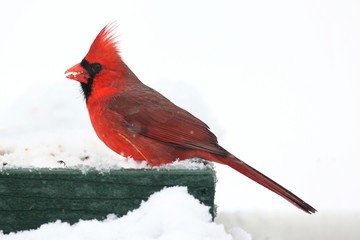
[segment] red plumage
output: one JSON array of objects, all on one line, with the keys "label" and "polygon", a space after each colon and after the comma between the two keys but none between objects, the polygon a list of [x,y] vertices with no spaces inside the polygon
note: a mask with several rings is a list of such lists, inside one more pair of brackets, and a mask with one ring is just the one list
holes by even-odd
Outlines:
[{"label": "red plumage", "polygon": [[66,71],[67,77],[80,82],[84,93],[88,110],[92,124],[99,138],[110,148],[119,154],[139,160],[145,160],[150,164],[154,166],[170,163],[178,159],[182,160],[196,157],[227,165],[267,188],[283,197],[299,208],[309,213],[316,213],[315,209],[295,195],[261,173],[235,157],[219,145],[216,136],[211,132],[206,124],[188,112],[174,104],[158,92],[143,84],[134,74],[121,59],[117,48],[112,26],[108,25],[102,29],[91,46],[89,51],[81,63],[74,66]]}]

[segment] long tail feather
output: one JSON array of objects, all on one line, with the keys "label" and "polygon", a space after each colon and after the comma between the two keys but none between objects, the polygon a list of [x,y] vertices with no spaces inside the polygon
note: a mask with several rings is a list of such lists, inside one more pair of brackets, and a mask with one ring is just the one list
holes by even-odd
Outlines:
[{"label": "long tail feather", "polygon": [[235,157],[231,155],[222,159],[223,163],[231,167],[256,182],[272,191],[281,196],[297,207],[306,212],[310,214],[317,212],[317,210],[301,199],[294,194],[266,176],[260,172],[243,162]]}]

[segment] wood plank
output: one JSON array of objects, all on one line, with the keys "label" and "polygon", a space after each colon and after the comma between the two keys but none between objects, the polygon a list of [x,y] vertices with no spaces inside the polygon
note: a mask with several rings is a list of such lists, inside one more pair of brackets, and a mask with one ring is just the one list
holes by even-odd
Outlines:
[{"label": "wood plank", "polygon": [[0,229],[5,233],[29,229],[34,229],[45,223],[55,221],[59,219],[73,224],[80,219],[86,220],[91,219],[104,219],[110,212],[120,216],[140,206],[141,201],[146,200],[152,194],[166,187],[175,186],[187,186],[189,193],[206,205],[211,207],[210,212],[214,217],[215,213],[214,201],[216,176],[213,169],[196,169],[192,170],[182,169],[155,169],[143,170],[127,169],[111,170],[107,172],[101,172],[94,170],[88,170],[85,174],[77,169],[9,169],[0,171]]}]

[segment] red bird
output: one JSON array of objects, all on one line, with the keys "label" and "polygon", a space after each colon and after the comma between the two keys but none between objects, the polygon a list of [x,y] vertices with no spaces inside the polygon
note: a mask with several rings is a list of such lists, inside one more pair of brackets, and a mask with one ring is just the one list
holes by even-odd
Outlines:
[{"label": "red bird", "polygon": [[182,160],[194,158],[200,158],[227,165],[281,196],[297,207],[308,213],[315,213],[317,210],[277,183],[237,158],[218,144],[217,137],[211,132],[206,124],[185,110],[177,106],[158,92],[142,83],[123,61],[119,54],[112,26],[107,24],[98,34],[84,59],[79,63],[69,69],[65,72],[67,78],[80,82],[92,124],[99,138],[112,150],[124,156],[146,161],[153,166],[157,166],[173,162],[178,159]]}]

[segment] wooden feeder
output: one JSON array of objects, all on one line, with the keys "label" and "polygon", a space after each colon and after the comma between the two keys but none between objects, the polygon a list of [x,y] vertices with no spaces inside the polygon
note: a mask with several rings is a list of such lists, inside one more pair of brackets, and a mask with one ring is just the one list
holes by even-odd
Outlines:
[{"label": "wooden feeder", "polygon": [[80,170],[74,169],[58,168],[60,169],[0,169],[0,231],[6,233],[38,228],[42,224],[59,220],[72,224],[77,222],[81,219],[85,220],[94,219],[101,220],[111,213],[121,216],[125,215],[128,211],[138,208],[143,200],[147,200],[150,195],[166,187],[177,186],[186,186],[190,194],[209,207],[213,218],[215,214],[214,199],[216,177],[213,168],[197,169],[120,169],[103,172],[95,170],[89,170],[84,173]]}]

